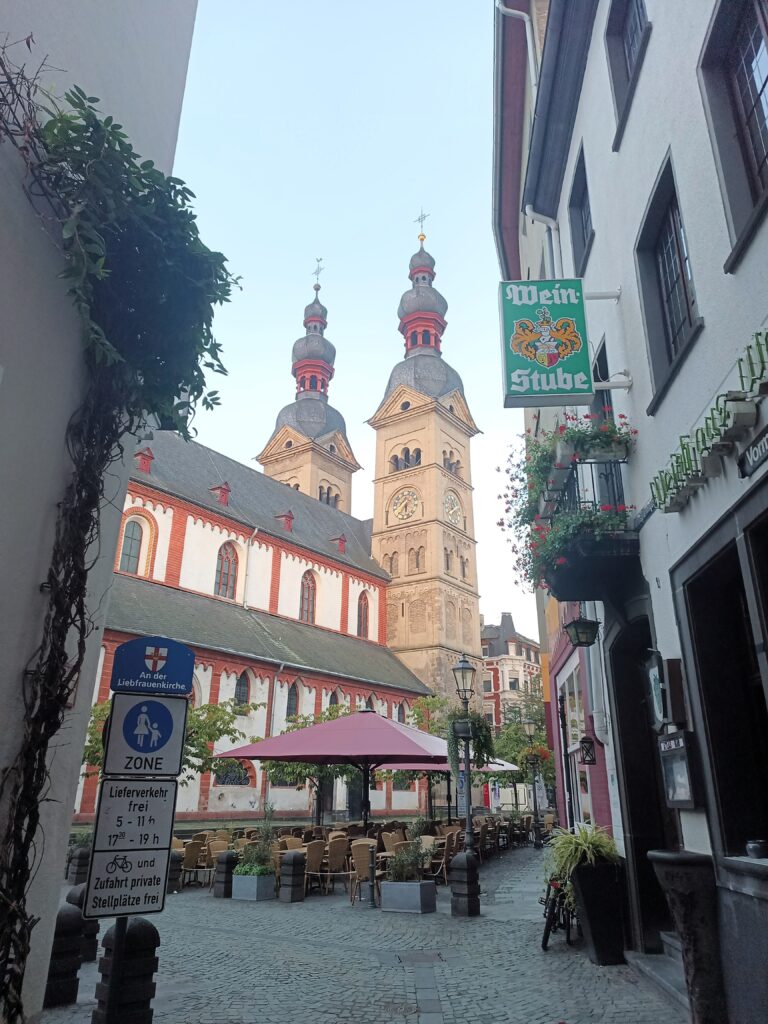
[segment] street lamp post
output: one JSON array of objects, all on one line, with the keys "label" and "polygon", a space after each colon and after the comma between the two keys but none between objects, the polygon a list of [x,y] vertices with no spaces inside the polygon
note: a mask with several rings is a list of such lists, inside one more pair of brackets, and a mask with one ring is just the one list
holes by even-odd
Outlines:
[{"label": "street lamp post", "polygon": [[[540,849],[544,846],[541,837],[539,818],[537,790],[537,777],[540,760],[539,756],[532,753],[527,758],[527,762],[532,771],[533,777],[534,827],[534,849]],[[528,720],[523,723],[524,731],[529,741],[532,741],[534,735],[536,730],[536,725],[532,720]]]},{"label": "street lamp post", "polygon": [[476,669],[467,659],[464,654],[452,670],[456,681],[457,693],[462,703],[464,713],[467,719],[466,727],[463,731],[464,747],[464,785],[466,804],[465,842],[464,848],[466,853],[474,855],[474,840],[471,809],[471,784],[470,751],[471,727],[469,716],[469,704],[473,694],[473,685]]},{"label": "street lamp post", "polygon": [[[468,707],[473,694],[473,683],[476,670],[464,654],[453,669],[458,696],[462,703],[466,721],[457,720],[453,722],[455,736],[464,740],[464,788],[466,803],[466,814],[464,851],[456,854],[452,859],[449,879],[451,886],[451,915],[463,917],[480,915],[480,888],[478,870],[478,860],[475,854],[471,810],[471,795],[470,742],[472,730]],[[457,799],[457,821],[460,816]]]}]

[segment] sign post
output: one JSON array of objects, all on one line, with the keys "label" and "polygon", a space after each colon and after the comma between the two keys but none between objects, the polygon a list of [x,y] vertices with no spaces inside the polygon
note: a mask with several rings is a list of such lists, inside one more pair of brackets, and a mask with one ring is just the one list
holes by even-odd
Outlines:
[{"label": "sign post", "polygon": [[106,738],[93,847],[83,909],[84,918],[116,917],[112,965],[105,1014],[107,1024],[118,1024],[118,1000],[128,916],[161,912],[164,907],[178,783],[182,764],[187,711],[194,670],[194,652],[184,645],[165,637],[140,637],[117,647],[110,684],[113,694]]},{"label": "sign post", "polygon": [[576,405],[587,404],[594,394],[582,283],[580,279],[502,282],[500,286],[500,305],[504,378],[504,404],[507,408]]}]

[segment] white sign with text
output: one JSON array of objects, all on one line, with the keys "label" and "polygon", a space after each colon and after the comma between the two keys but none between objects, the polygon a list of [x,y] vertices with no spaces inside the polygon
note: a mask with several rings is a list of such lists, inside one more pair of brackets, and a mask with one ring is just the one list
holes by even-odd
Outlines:
[{"label": "white sign with text", "polygon": [[132,780],[103,778],[95,828],[93,848],[97,851],[128,851],[140,848],[150,850],[170,847],[178,783],[174,780]]},{"label": "white sign with text", "polygon": [[169,849],[150,851],[94,851],[91,858],[83,915],[87,918],[109,917],[119,915],[147,914],[161,912],[164,907],[169,858]]},{"label": "white sign with text", "polygon": [[182,697],[150,697],[127,693],[116,693],[113,697],[104,761],[104,773],[108,775],[159,776],[177,777],[181,770],[188,700]]}]

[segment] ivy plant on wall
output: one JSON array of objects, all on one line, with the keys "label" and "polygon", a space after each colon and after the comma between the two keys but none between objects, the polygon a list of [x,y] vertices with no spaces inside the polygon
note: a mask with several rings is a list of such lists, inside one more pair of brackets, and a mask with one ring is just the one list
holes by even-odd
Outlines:
[{"label": "ivy plant on wall", "polygon": [[208,389],[207,372],[225,373],[219,345],[213,334],[214,307],[229,300],[235,282],[222,255],[207,248],[199,236],[190,191],[180,179],[167,176],[135,151],[121,125],[98,110],[98,100],[75,85],[59,104],[40,89],[41,68],[32,75],[11,60],[7,46],[0,48],[0,142],[15,148],[26,169],[24,190],[61,256],[61,274],[82,323],[84,385],[81,404],[73,413],[65,433],[71,465],[70,480],[59,502],[51,562],[41,586],[48,601],[41,634],[20,682],[26,713],[15,756],[0,778],[0,801],[5,811],[0,840],[0,1006],[9,1024],[25,1019],[21,995],[32,926],[25,898],[39,852],[39,807],[48,783],[47,752],[78,681],[93,624],[87,602],[88,575],[99,553],[100,517],[107,468],[123,456],[123,446],[148,424],[174,429],[189,438],[191,417],[198,403],[209,409],[219,401],[216,392]]}]

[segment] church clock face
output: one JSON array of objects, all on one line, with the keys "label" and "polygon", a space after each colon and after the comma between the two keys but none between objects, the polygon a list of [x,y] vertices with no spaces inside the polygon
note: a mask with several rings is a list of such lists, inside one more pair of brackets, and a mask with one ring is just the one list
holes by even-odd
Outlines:
[{"label": "church clock face", "polygon": [[452,525],[457,527],[460,526],[462,519],[462,512],[461,505],[458,498],[454,493],[449,491],[445,496],[444,501],[444,511],[447,521]]},{"label": "church clock face", "polygon": [[418,505],[418,496],[416,491],[412,489],[406,489],[397,493],[394,498],[392,504],[392,510],[397,519],[402,520],[410,519],[416,512]]}]

